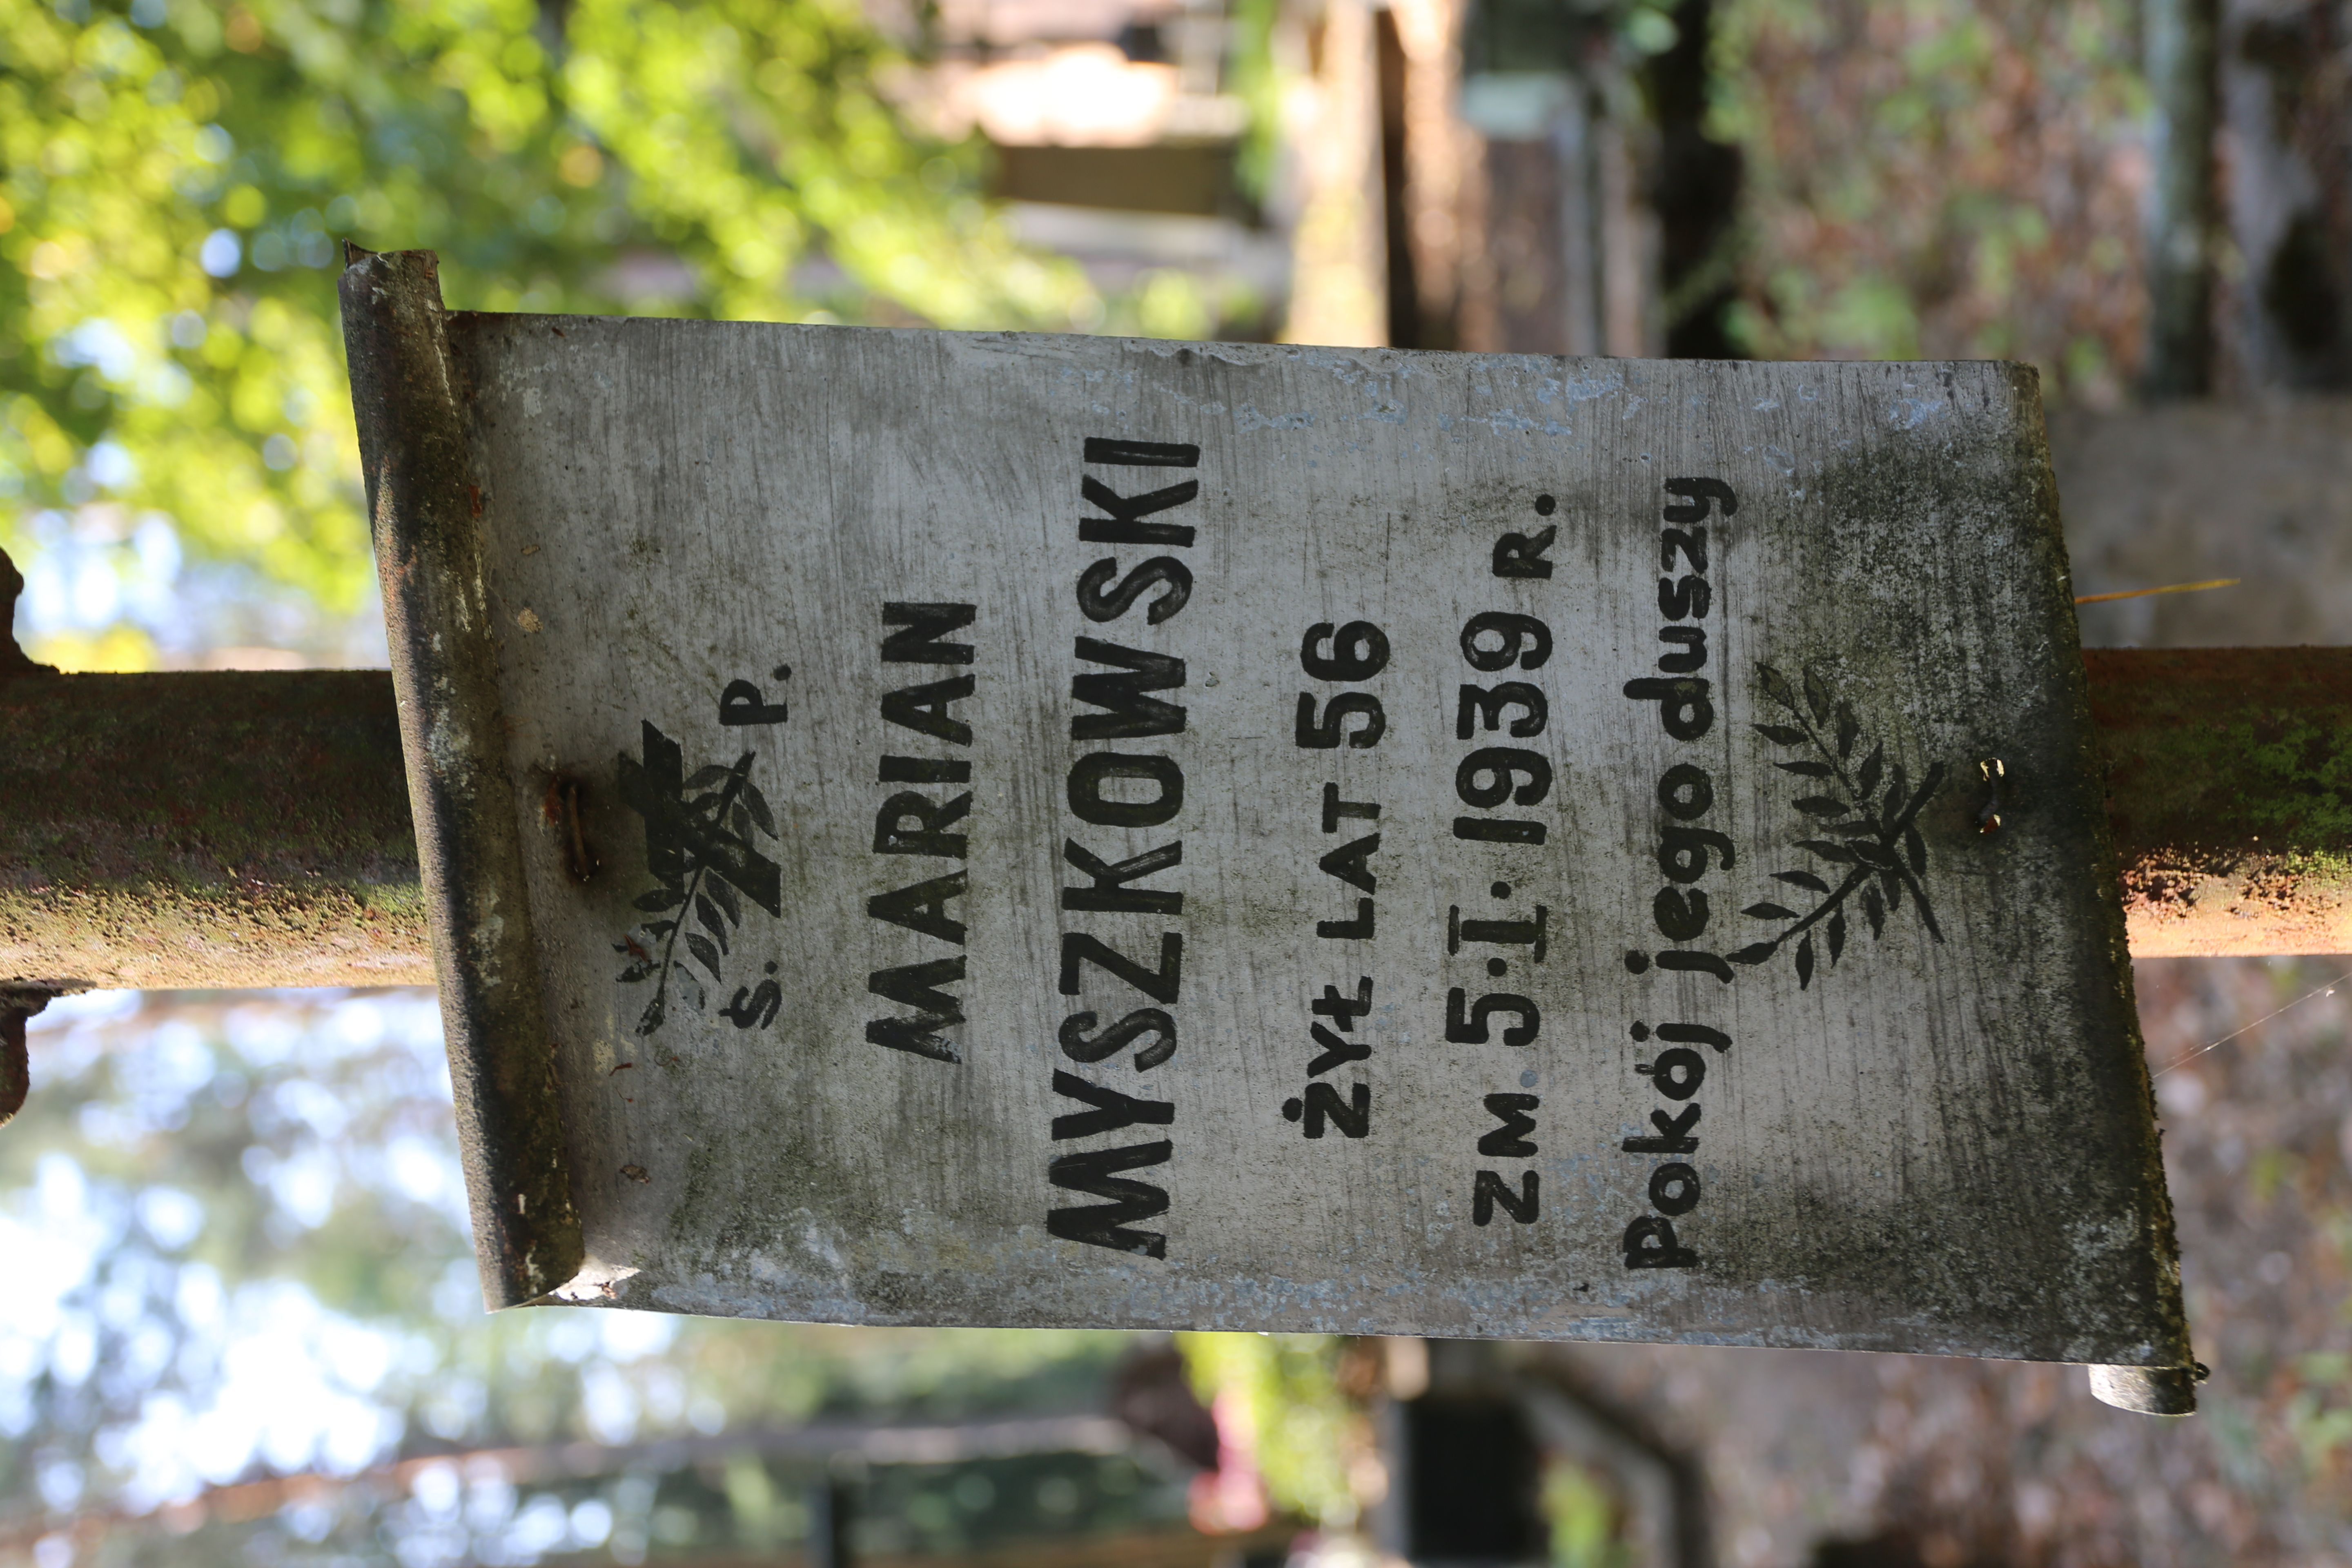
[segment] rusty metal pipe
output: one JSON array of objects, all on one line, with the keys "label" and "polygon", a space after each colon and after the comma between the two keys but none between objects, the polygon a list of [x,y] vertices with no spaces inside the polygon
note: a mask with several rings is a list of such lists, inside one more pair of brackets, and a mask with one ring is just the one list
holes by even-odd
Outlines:
[{"label": "rusty metal pipe", "polygon": [[434,975],[392,683],[382,670],[60,676],[34,670],[0,677],[0,985],[51,989],[431,984]]},{"label": "rusty metal pipe", "polygon": [[[59,676],[27,672],[0,679],[0,986],[199,987],[431,984],[433,969],[390,678],[381,671]],[[2352,647],[2086,652],[2092,706],[2108,757],[2111,816],[2120,857],[2132,952],[2152,957],[2352,952]]]},{"label": "rusty metal pipe", "polygon": [[2239,956],[2352,952],[2352,647],[2268,647],[2179,650],[2086,649],[2091,707],[2107,761],[2110,817],[2119,853],[2131,952],[2139,956]]}]

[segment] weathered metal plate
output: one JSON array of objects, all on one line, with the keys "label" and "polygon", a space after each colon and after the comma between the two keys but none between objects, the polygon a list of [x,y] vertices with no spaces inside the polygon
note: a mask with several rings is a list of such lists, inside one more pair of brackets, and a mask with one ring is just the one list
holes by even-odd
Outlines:
[{"label": "weathered metal plate", "polygon": [[[344,285],[419,800],[466,776],[426,863],[452,1013],[512,1095],[468,1102],[490,1163],[565,1172],[585,1255],[561,1296],[656,1310],[883,1323],[1108,1324],[1709,1341],[2185,1366],[2188,1346],[2034,378],[2006,364],[1745,364],[1560,360],[676,321],[401,312],[432,280],[410,258],[372,258]],[[404,399],[445,398],[464,447],[402,448]],[[551,1039],[561,1133],[509,1110]],[[468,552],[445,621],[415,620],[420,574]],[[545,1034],[512,1025],[534,985]],[[465,695],[469,648],[495,711]]]}]

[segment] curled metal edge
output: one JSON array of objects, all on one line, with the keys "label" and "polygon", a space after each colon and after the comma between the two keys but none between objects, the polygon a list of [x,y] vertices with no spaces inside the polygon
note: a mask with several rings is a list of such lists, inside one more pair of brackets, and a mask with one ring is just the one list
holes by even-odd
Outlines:
[{"label": "curled metal edge", "polygon": [[2199,1408],[2195,1387],[2203,1372],[2202,1368],[2094,1365],[2087,1368],[2091,1391],[2095,1397],[2109,1405],[2135,1413],[2162,1416],[2188,1416]]},{"label": "curled metal edge", "polygon": [[470,474],[463,390],[450,355],[435,255],[425,250],[373,254],[348,245],[339,290],[375,558],[383,592],[405,766],[485,1301],[494,1309],[539,1300],[572,1281],[584,1259],[582,1228],[568,1182],[554,1049],[541,991],[497,681],[497,661],[478,523],[481,490]]}]

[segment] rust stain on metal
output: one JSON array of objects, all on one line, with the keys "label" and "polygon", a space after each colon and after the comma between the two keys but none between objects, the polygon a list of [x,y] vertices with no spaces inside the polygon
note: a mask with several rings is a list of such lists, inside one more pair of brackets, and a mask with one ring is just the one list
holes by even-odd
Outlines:
[{"label": "rust stain on metal", "polygon": [[583,817],[584,784],[568,773],[552,775],[541,803],[543,824],[558,837],[567,876],[583,885],[592,881],[602,863],[586,837]]},{"label": "rust stain on metal", "polygon": [[429,252],[372,253],[349,246],[339,288],[374,550],[382,583],[423,891],[429,918],[480,1270],[491,1306],[521,1304],[568,1285],[585,1256],[565,1163],[554,1042],[541,997],[530,910],[501,891],[522,885],[522,801],[508,765],[478,526],[483,500],[459,409],[459,372],[450,354],[436,259]]},{"label": "rust stain on metal", "polygon": [[2352,647],[2085,650],[2091,703],[2106,764],[2110,818],[2118,849],[2132,952],[2147,957],[2330,953],[2352,951]]},{"label": "rust stain on metal", "polygon": [[44,988],[0,987],[0,1126],[5,1126],[24,1106],[29,1089],[29,1071],[26,1033],[27,1020],[44,1009],[57,993]]},{"label": "rust stain on metal", "polygon": [[16,605],[25,586],[25,581],[5,551],[0,551],[0,679],[20,676],[57,674],[56,668],[34,662],[16,641],[13,631]]}]

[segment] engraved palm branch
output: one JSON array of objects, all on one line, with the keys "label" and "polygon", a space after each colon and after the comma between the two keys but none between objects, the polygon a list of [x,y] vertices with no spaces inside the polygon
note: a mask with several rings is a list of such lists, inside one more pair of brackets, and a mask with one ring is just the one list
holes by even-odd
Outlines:
[{"label": "engraved palm branch", "polygon": [[1863,731],[1850,704],[1835,698],[1815,671],[1804,671],[1801,694],[1780,671],[1759,662],[1759,682],[1767,697],[1795,722],[1754,725],[1770,742],[1801,753],[1774,766],[1816,784],[1817,792],[1795,802],[1815,837],[1800,839],[1796,845],[1838,870],[1835,885],[1813,870],[1795,869],[1774,873],[1777,881],[1820,896],[1815,905],[1801,912],[1768,900],[1750,905],[1743,912],[1753,918],[1787,921],[1777,933],[1729,955],[1734,963],[1760,965],[1792,942],[1801,988],[1808,987],[1815,968],[1814,928],[1820,926],[1830,964],[1834,967],[1843,951],[1847,931],[1846,905],[1857,895],[1874,942],[1882,938],[1889,914],[1901,910],[1906,894],[1934,941],[1944,940],[1922,881],[1927,857],[1915,818],[1944,782],[1944,768],[1935,763],[1915,790],[1901,762],[1887,763],[1884,742],[1874,742],[1858,763],[1853,760]]}]

